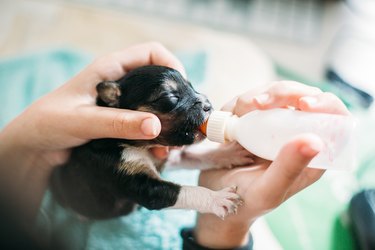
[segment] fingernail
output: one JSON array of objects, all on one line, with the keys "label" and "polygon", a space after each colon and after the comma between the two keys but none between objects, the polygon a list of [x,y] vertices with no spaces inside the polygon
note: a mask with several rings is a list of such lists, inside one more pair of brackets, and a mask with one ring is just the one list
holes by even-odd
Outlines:
[{"label": "fingernail", "polygon": [[305,96],[307,97],[302,97],[301,99],[310,106],[314,106],[317,102],[317,98],[309,96]]},{"label": "fingernail", "polygon": [[311,142],[307,145],[305,145],[302,147],[301,147],[300,151],[304,156],[309,157],[313,157],[320,152],[323,148],[323,142],[320,140],[315,140],[317,141]]},{"label": "fingernail", "polygon": [[270,94],[264,93],[262,94],[261,94],[257,96],[254,97],[254,98],[258,104],[266,104],[269,100],[270,96],[268,95]]},{"label": "fingernail", "polygon": [[160,124],[158,120],[154,118],[146,118],[146,119],[142,121],[141,128],[142,131],[144,135],[148,136],[152,136],[154,137],[158,135],[160,131]]}]

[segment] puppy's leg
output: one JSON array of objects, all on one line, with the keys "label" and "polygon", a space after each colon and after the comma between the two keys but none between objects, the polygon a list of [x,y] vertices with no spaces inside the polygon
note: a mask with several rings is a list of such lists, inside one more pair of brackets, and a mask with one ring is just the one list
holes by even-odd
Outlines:
[{"label": "puppy's leg", "polygon": [[166,168],[173,169],[184,168],[205,170],[215,168],[230,168],[250,165],[255,162],[253,161],[254,155],[249,152],[236,142],[231,142],[223,144],[214,143],[207,141],[201,143],[188,146],[181,150],[172,150],[170,156],[166,164]]},{"label": "puppy's leg", "polygon": [[230,214],[236,214],[238,207],[244,204],[240,197],[236,192],[237,187],[228,187],[218,191],[214,191],[203,187],[195,186],[182,186],[176,203],[170,208],[176,208],[191,209],[196,210],[201,213],[211,213],[216,215],[223,219]]},{"label": "puppy's leg", "polygon": [[213,191],[203,187],[189,186],[181,186],[174,183],[155,178],[145,174],[135,174],[133,175],[126,175],[122,177],[123,183],[123,188],[122,188],[124,195],[140,205],[152,210],[157,210],[167,208],[192,209],[202,213],[211,213],[223,218],[229,214],[236,213],[238,206],[242,204],[242,201],[236,191],[235,187],[226,188],[218,191]]}]

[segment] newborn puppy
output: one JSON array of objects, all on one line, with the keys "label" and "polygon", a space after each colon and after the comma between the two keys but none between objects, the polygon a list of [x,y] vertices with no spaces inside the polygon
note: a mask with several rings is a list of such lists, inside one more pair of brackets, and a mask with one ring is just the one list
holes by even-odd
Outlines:
[{"label": "newborn puppy", "polygon": [[203,187],[185,186],[162,180],[159,174],[165,162],[158,160],[149,152],[150,148],[156,145],[175,146],[189,145],[204,139],[204,135],[199,131],[199,127],[207,118],[213,108],[205,96],[195,91],[190,83],[181,76],[177,70],[160,66],[145,66],[131,71],[117,82],[107,81],[97,85],[98,96],[97,105],[126,109],[151,112],[159,117],[162,127],[160,135],[152,140],[137,140],[115,139],[110,138],[93,140],[81,146],[74,148],[68,162],[54,171],[51,178],[51,190],[58,201],[64,206],[72,209],[82,216],[95,219],[104,219],[129,214],[137,204],[150,209],[176,208],[193,209],[203,213],[212,213],[224,218],[227,214],[234,213],[242,202],[234,187],[230,187],[217,191],[213,191]]}]

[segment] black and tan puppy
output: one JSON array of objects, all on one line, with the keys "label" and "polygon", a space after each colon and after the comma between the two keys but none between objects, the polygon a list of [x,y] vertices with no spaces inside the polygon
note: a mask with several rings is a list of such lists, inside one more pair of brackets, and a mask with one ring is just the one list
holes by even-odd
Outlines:
[{"label": "black and tan puppy", "polygon": [[116,82],[103,82],[97,85],[98,98],[97,105],[151,112],[158,116],[163,126],[160,135],[152,140],[96,139],[74,149],[68,162],[63,166],[56,169],[51,178],[51,189],[58,201],[64,206],[72,209],[82,216],[97,219],[102,219],[125,215],[131,212],[137,204],[150,209],[176,208],[193,209],[203,213],[212,213],[222,217],[235,212],[241,201],[234,187],[230,187],[217,191],[213,191],[202,187],[188,186],[183,186],[160,179],[159,174],[165,163],[155,159],[149,151],[150,147],[157,145],[176,146],[189,145],[204,139],[204,135],[199,131],[199,127],[209,115],[212,108],[210,103],[205,96],[195,91],[190,83],[181,76],[175,69],[159,66],[145,66],[132,71]]}]

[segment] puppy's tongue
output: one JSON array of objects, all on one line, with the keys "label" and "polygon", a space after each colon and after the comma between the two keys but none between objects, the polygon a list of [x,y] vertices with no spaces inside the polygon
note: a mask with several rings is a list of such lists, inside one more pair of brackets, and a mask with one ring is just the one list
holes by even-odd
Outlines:
[{"label": "puppy's tongue", "polygon": [[200,125],[199,130],[205,135],[207,135],[207,127],[208,119],[206,120]]}]

